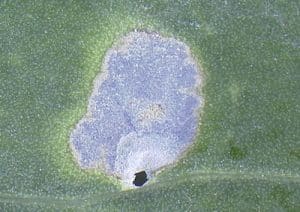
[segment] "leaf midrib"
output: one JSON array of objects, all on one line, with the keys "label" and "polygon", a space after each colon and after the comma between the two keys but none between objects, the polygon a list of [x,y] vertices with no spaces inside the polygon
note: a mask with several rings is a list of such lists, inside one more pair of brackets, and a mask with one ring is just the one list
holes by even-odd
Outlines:
[{"label": "leaf midrib", "polygon": [[[245,180],[253,180],[273,182],[281,182],[300,183],[300,175],[289,173],[278,173],[270,172],[266,173],[262,172],[246,171],[223,171],[225,170],[205,171],[204,170],[191,172],[188,176],[182,174],[174,177],[169,180],[164,180],[158,183],[157,182],[139,189],[140,193],[145,189],[157,189],[170,186],[174,184],[174,182],[178,183],[182,183],[190,181],[217,181],[230,180],[234,181]],[[113,192],[109,192],[101,193],[102,199],[99,198],[99,194],[91,195],[86,196],[88,197],[59,197],[48,195],[39,196],[35,195],[22,194],[8,193],[4,193],[0,192],[0,202],[5,203],[18,203],[28,205],[54,205],[59,208],[76,207],[81,207],[86,204],[90,204],[98,202],[102,200],[108,199],[118,196],[122,195],[124,193],[134,192],[138,191],[138,190],[134,189],[132,190]]]}]

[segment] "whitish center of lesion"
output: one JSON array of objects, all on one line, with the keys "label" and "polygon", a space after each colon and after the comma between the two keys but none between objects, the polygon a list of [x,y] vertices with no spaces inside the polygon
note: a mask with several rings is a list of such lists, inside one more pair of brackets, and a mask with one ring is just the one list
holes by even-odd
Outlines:
[{"label": "whitish center of lesion", "polygon": [[145,123],[145,124],[150,122],[157,121],[162,121],[165,117],[165,111],[162,105],[160,104],[152,104],[145,109],[139,112],[137,116],[139,122]]}]

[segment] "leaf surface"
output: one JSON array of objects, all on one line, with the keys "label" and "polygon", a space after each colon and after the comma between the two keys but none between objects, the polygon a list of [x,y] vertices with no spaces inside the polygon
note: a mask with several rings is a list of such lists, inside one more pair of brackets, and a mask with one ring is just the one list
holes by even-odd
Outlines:
[{"label": "leaf surface", "polygon": [[[158,209],[167,211],[232,210],[243,210],[300,211],[300,71],[300,36],[299,1],[256,1],[188,1],[184,2],[162,1],[87,1],[1,1],[0,6],[0,180],[0,210],[84,209],[89,210],[123,210],[134,211]],[[203,72],[204,82],[203,92],[205,99],[198,136],[190,150],[174,166],[168,167],[147,185],[139,189],[123,191],[118,180],[95,171],[80,170],[73,158],[68,143],[71,130],[86,112],[88,99],[91,93],[94,79],[99,72],[105,52],[121,37],[134,29],[139,29],[159,32],[165,36],[173,36],[189,45]]]}]

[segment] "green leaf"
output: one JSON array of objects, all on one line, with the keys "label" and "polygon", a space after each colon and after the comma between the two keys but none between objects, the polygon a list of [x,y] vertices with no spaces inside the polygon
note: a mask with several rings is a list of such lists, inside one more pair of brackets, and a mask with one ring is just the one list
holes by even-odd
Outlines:
[{"label": "green leaf", "polygon": [[[300,34],[299,1],[189,1],[13,1],[0,1],[0,194],[0,211],[15,210],[51,210],[76,209],[113,211],[117,210],[134,211],[148,210],[183,211],[215,210],[220,211],[254,210],[269,211],[300,211],[300,205],[300,71]],[[122,190],[119,181],[96,170],[92,171],[81,170],[73,159],[68,143],[71,130],[86,112],[88,98],[92,90],[93,80],[100,70],[102,59],[107,51],[120,37],[135,29],[156,31],[166,36],[173,36],[189,45],[204,74],[204,88],[205,104],[201,116],[201,122],[197,139],[189,151],[174,165],[157,174],[156,178],[140,189]]]}]

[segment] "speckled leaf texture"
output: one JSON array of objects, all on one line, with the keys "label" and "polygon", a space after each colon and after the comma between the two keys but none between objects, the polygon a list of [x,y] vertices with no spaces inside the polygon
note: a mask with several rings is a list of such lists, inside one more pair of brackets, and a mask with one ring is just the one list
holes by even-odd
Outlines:
[{"label": "speckled leaf texture", "polygon": [[[218,1],[153,1],[11,1],[1,0],[0,6],[0,211],[71,210],[114,211],[300,211],[300,38],[300,1]],[[145,186],[137,189],[123,190],[119,181],[96,170],[82,170],[74,160],[69,145],[69,136],[76,123],[86,114],[88,99],[91,94],[94,80],[99,72],[106,53],[118,39],[136,29],[159,33],[166,37],[173,37],[187,44],[203,73],[204,84],[202,90],[205,101],[200,120],[197,138],[188,152],[175,164],[166,168]]]}]

